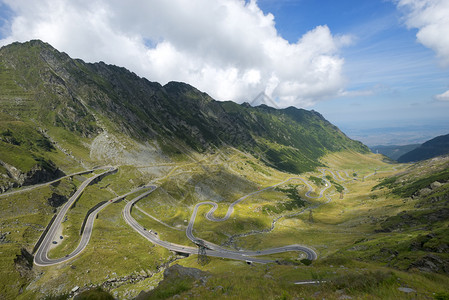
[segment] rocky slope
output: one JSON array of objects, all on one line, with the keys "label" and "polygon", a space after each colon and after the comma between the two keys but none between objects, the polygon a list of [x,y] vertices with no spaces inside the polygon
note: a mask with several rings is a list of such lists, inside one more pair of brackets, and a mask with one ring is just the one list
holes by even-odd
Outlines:
[{"label": "rocky slope", "polygon": [[[327,153],[343,150],[369,152],[366,146],[350,139],[316,112],[291,107],[278,110],[266,106],[252,107],[247,104],[240,105],[232,102],[218,102],[188,84],[177,82],[170,82],[164,86],[140,77],[123,68],[102,63],[89,64],[79,60],[75,60],[38,40],[25,43],[14,43],[0,49],[0,111],[14,120],[7,126],[3,126],[2,134],[16,131],[14,122],[19,121],[43,129],[54,143],[59,141],[64,132],[70,132],[72,140],[78,138],[88,144],[101,133],[122,135],[142,144],[149,142],[160,146],[163,153],[166,157],[193,152],[207,152],[223,146],[232,146],[251,153],[269,165],[282,170],[297,173],[312,170],[319,165],[318,158]],[[103,157],[97,153],[93,157]],[[0,142],[9,143],[3,138]]]},{"label": "rocky slope", "polygon": [[[405,171],[384,180],[373,188],[373,192],[380,189],[386,191],[392,197],[400,197],[404,203],[404,209],[396,215],[391,216],[380,222],[379,227],[376,231],[379,235],[370,242],[377,241],[381,246],[367,259],[388,263],[389,266],[407,270],[416,269],[423,271],[449,274],[449,231],[448,227],[449,205],[449,156],[442,156],[412,165]],[[386,241],[385,234],[397,235],[396,239]],[[412,207],[405,208],[407,203],[413,203]],[[363,247],[363,243],[359,243],[357,247]]]}]

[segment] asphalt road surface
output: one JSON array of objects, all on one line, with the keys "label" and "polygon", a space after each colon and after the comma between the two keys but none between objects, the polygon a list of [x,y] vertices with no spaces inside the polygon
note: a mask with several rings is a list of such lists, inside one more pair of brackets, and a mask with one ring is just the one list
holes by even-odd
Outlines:
[{"label": "asphalt road surface", "polygon": [[[86,187],[99,177],[115,172],[118,169],[114,167],[107,167],[107,170],[88,179],[83,182],[78,189],[60,210],[57,215],[53,223],[41,243],[34,257],[34,264],[41,266],[48,266],[64,262],[76,256],[85,248],[89,241],[94,219],[93,215],[97,213],[103,206],[98,208],[95,212],[91,214],[87,222],[80,242],[77,248],[70,254],[62,258],[54,259],[49,259],[47,255],[51,244],[55,237],[55,235],[64,217],[69,209],[80,196]],[[108,201],[105,205],[110,203]]]},{"label": "asphalt road surface", "polygon": [[[214,212],[218,209],[218,204],[211,201],[207,201],[196,204],[188,225],[186,231],[186,235],[192,242],[196,243],[199,239],[194,236],[193,232],[193,228],[198,209],[201,205],[212,205],[212,207],[205,215],[208,220],[217,222],[228,220],[234,210],[234,206],[238,204],[247,198],[254,195],[286,183],[292,180],[301,180],[309,189],[305,195],[309,198],[321,198],[326,190],[330,188],[332,185],[328,180],[324,178],[325,169],[322,170],[323,179],[326,183],[325,187],[320,191],[319,196],[311,196],[311,194],[314,190],[310,184],[302,178],[298,177],[293,177],[279,183],[251,193],[244,196],[233,202],[229,207],[226,214],[223,218],[217,218],[213,216]],[[234,255],[253,256],[265,255],[285,252],[290,251],[300,251],[305,253],[308,259],[313,260],[317,258],[316,252],[311,248],[301,245],[293,245],[282,247],[258,251],[234,251],[228,250],[210,242],[204,240],[200,240],[205,244],[207,248],[214,251],[230,253]]]},{"label": "asphalt road surface", "polygon": [[23,187],[17,190],[7,192],[3,193],[0,194],[0,197],[20,193],[27,191],[44,186],[47,186],[52,184],[65,178],[72,177],[72,176],[81,175],[93,172],[94,171],[98,169],[93,169],[91,170],[81,171],[79,172],[67,175],[64,176],[59,178],[52,181],[34,185],[28,186]]},{"label": "asphalt road surface", "polygon": [[[155,232],[148,230],[138,223],[131,215],[131,211],[133,207],[138,201],[147,196],[158,187],[154,185],[149,185],[143,186],[124,195],[115,198],[105,203],[89,215],[78,247],[71,253],[62,258],[54,259],[48,259],[48,250],[63,219],[68,210],[89,184],[99,177],[116,171],[117,169],[113,167],[109,167],[105,172],[94,176],[83,182],[79,188],[59,212],[37,251],[34,260],[35,265],[46,266],[53,265],[67,261],[73,258],[83,251],[89,242],[91,235],[95,218],[99,212],[112,203],[124,198],[135,192],[145,189],[150,189],[128,202],[123,209],[123,216],[126,222],[135,230],[146,239],[155,244],[179,253],[194,254],[198,253],[198,248],[168,242],[161,240]],[[322,178],[326,183],[325,187],[321,190],[318,196],[312,196],[313,188],[307,181],[299,177],[293,177],[274,185],[254,192],[244,196],[235,201],[230,205],[226,214],[223,218],[217,218],[212,216],[218,207],[217,203],[209,201],[196,204],[187,228],[186,233],[187,237],[195,243],[202,242],[206,247],[206,252],[208,256],[262,263],[273,262],[270,260],[257,258],[257,256],[261,256],[292,251],[299,251],[305,253],[308,259],[313,260],[317,259],[317,253],[312,249],[302,245],[291,245],[257,251],[235,251],[227,249],[206,241],[200,240],[193,235],[193,225],[200,205],[212,205],[212,208],[205,214],[208,220],[217,222],[228,220],[234,210],[234,206],[251,196],[276,187],[292,180],[300,180],[310,189],[305,193],[306,197],[315,199],[323,197],[324,192],[332,186],[331,184],[324,176],[326,170],[322,169]],[[333,172],[328,170],[336,180],[336,176]]]},{"label": "asphalt road surface", "polygon": [[[290,251],[301,251],[306,253],[308,259],[315,260],[317,257],[316,253],[312,249],[299,245],[291,245],[287,246],[257,251],[233,251],[222,248],[210,249],[206,249],[206,254],[210,256],[253,262],[263,263],[274,262],[271,260],[257,258],[251,256],[259,256],[280,253]],[[192,254],[198,254],[198,247],[192,247],[176,244],[161,240],[154,232],[151,232],[138,223],[131,215],[131,211],[136,202],[150,194],[154,190],[158,187],[154,186],[146,186],[151,189],[151,190],[135,198],[127,203],[123,211],[123,216],[126,222],[135,230],[146,239],[155,244],[163,247],[169,250],[181,253]]]}]

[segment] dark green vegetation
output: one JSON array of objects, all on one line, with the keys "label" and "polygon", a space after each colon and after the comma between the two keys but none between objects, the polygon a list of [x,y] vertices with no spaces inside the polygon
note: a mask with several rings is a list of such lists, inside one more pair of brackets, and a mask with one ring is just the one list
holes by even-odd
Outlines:
[{"label": "dark green vegetation", "polygon": [[330,181],[335,188],[337,192],[342,192],[344,191],[344,187],[339,183],[334,180],[332,176],[328,175],[326,175],[326,179]]},{"label": "dark green vegetation", "polygon": [[97,288],[85,291],[74,297],[74,300],[114,300],[114,297],[105,291],[100,288]]},{"label": "dark green vegetation", "polygon": [[46,181],[59,177],[63,174],[50,158],[57,151],[47,137],[40,132],[32,125],[28,123],[20,121],[0,111],[0,192],[4,191],[12,187],[34,184],[39,182]]},{"label": "dark green vegetation", "polygon": [[276,205],[265,205],[262,211],[265,213],[272,213],[279,214],[285,211],[291,211],[294,209],[300,208],[305,206],[305,201],[301,197],[298,192],[295,186],[290,185],[286,188],[282,188],[278,187],[274,190],[284,193],[287,197],[288,201],[283,202]]},{"label": "dark green vegetation", "polygon": [[417,148],[409,152],[404,154],[397,159],[397,161],[403,163],[420,161],[432,158],[438,156],[442,155],[449,154],[449,134],[445,135],[439,136],[428,141],[424,143]]},{"label": "dark green vegetation", "polygon": [[309,176],[309,178],[308,179],[315,184],[319,186],[325,185],[325,181],[323,179],[313,176]]},{"label": "dark green vegetation", "polygon": [[377,152],[386,156],[393,160],[396,160],[401,156],[419,147],[422,144],[412,144],[408,145],[382,145],[374,146],[370,147],[370,149],[373,153],[377,153]]},{"label": "dark green vegetation", "polygon": [[280,191],[286,194],[290,201],[287,205],[286,203],[287,210],[292,210],[295,206],[296,208],[303,207],[305,204],[304,200],[301,198],[295,186],[290,185],[288,188],[276,188],[276,190]]}]

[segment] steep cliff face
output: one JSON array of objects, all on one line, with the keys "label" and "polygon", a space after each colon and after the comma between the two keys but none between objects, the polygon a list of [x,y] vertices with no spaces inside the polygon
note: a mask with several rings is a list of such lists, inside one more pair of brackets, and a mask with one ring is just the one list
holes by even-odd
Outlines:
[{"label": "steep cliff face", "polygon": [[[171,82],[163,86],[139,77],[126,69],[101,63],[90,64],[75,60],[40,41],[31,41],[26,43],[15,43],[0,49],[1,111],[11,117],[24,122],[32,122],[41,128],[70,132],[81,138],[91,139],[105,132],[116,133],[142,143],[149,141],[158,142],[164,150],[166,145],[176,148],[202,152],[226,145],[252,153],[267,164],[279,169],[297,173],[311,170],[319,165],[318,159],[324,154],[341,150],[370,151],[362,144],[350,139],[316,112],[291,107],[279,110],[266,106],[252,107],[246,104],[241,105],[231,102],[219,102],[188,84],[177,82]],[[172,155],[169,150],[166,155]]]},{"label": "steep cliff face", "polygon": [[51,141],[35,128],[35,125],[24,122],[14,118],[4,113],[0,112],[0,191],[3,192],[14,187],[26,185],[32,185],[41,182],[45,182],[59,177],[64,174],[50,158],[57,152]]},{"label": "steep cliff face", "polygon": [[[23,186],[36,184],[42,182],[47,182],[62,176],[65,175],[62,171],[57,168],[52,162],[42,162],[35,165],[27,172],[23,172],[15,167],[7,163],[0,161],[0,163],[4,168],[9,176],[8,177],[14,180],[13,186]],[[0,187],[3,191],[3,187]]]}]

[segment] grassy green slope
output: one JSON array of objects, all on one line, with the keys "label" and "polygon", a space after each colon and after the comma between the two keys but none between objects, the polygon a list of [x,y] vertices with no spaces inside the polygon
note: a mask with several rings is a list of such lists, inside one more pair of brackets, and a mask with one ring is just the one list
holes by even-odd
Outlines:
[{"label": "grassy green slope", "polygon": [[424,143],[415,149],[411,150],[411,151],[404,154],[398,158],[398,161],[403,163],[420,161],[432,158],[437,156],[444,155],[449,153],[449,134],[446,135],[438,136]]},{"label": "grassy green slope", "polygon": [[[73,60],[46,44],[39,41],[33,41],[23,44],[15,43],[1,49],[0,62],[2,77],[15,78],[5,82],[9,89],[8,94],[25,93],[31,111],[24,111],[18,116],[21,121],[33,119],[51,133],[58,132],[53,128],[61,128],[74,133],[81,138],[94,136],[107,128],[143,142],[162,136],[158,141],[164,144],[176,144],[195,152],[205,152],[216,146],[229,145],[247,151],[261,158],[264,162],[281,170],[298,173],[312,170],[319,165],[317,159],[328,153],[347,149],[365,153],[369,150],[360,143],[351,140],[316,112],[293,108],[277,110],[265,106],[253,107],[227,102],[218,102],[189,85],[177,82],[171,82],[164,86],[139,77],[123,68],[107,65],[103,63],[87,64],[79,60]],[[4,99],[6,113],[14,111],[11,107],[19,105],[9,96]]]},{"label": "grassy green slope", "polygon": [[[156,182],[160,188],[137,204],[142,210],[158,218],[160,223],[134,208],[132,214],[142,224],[157,231],[163,239],[190,245],[184,231],[194,205],[201,201],[212,200],[219,203],[218,216],[224,215],[230,203],[247,194],[298,175],[310,181],[316,196],[322,187],[318,165],[338,170],[345,181],[327,177],[334,185],[328,192],[328,198],[306,199],[308,188],[300,181],[294,181],[251,197],[240,204],[227,222],[210,222],[203,217],[208,207],[202,207],[194,228],[195,235],[234,249],[259,249],[290,244],[303,244],[313,247],[319,253],[319,261],[306,265],[296,252],[267,257],[280,260],[286,265],[249,266],[242,262],[214,259],[206,266],[197,265],[195,256],[182,260],[182,264],[203,269],[214,274],[205,285],[190,283],[183,287],[182,296],[207,298],[215,293],[237,299],[245,298],[310,297],[337,298],[345,294],[355,298],[401,298],[408,297],[398,287],[408,286],[416,290],[418,299],[443,291],[448,282],[445,268],[447,260],[447,163],[434,161],[408,169],[403,165],[389,165],[360,143],[351,140],[316,112],[292,108],[277,110],[264,106],[252,107],[231,102],[218,102],[187,84],[173,82],[163,86],[138,77],[125,69],[100,63],[90,64],[74,60],[37,40],[29,43],[11,45],[0,49],[0,159],[25,172],[41,161],[51,163],[67,172],[83,169],[80,161],[92,167],[109,161],[92,156],[91,147],[102,135],[107,143],[114,137],[121,142],[112,150],[100,144],[96,151],[119,151],[129,147],[131,154],[138,141],[143,147],[155,145],[156,150],[144,156],[144,166],[117,160],[119,172],[88,188],[68,215],[62,240],[50,256],[63,256],[75,247],[79,239],[78,228],[87,210],[98,202],[128,191],[147,182]],[[175,256],[162,248],[153,246],[127,226],[121,217],[124,201],[109,206],[96,221],[91,242],[82,254],[70,262],[47,268],[31,267],[21,249],[30,250],[55,211],[47,201],[55,193],[68,197],[82,177],[53,186],[0,198],[2,246],[1,295],[7,298],[41,298],[45,295],[67,294],[75,286],[100,286],[119,298],[130,298],[155,286],[162,276],[160,272]],[[327,279],[327,285],[295,287],[294,280]],[[3,180],[8,180],[6,168],[0,166]],[[165,158],[158,161],[154,153]],[[396,173],[393,179],[382,180]]]},{"label": "grassy green slope", "polygon": [[[343,152],[325,156],[323,163],[333,166],[346,180],[333,180],[347,188],[342,200],[337,190],[330,190],[331,202],[326,204],[320,198],[312,204],[324,203],[313,210],[313,214],[305,213],[279,219],[273,231],[269,233],[256,234],[234,238],[234,247],[248,249],[260,249],[293,243],[309,245],[319,253],[319,259],[308,266],[296,252],[266,257],[280,260],[282,264],[258,265],[250,266],[245,263],[212,258],[205,267],[198,264],[195,256],[178,262],[184,266],[197,268],[209,272],[209,276],[200,280],[169,278],[148,296],[164,299],[177,295],[181,297],[208,299],[223,297],[231,299],[293,299],[297,298],[356,299],[447,299],[446,286],[449,282],[445,265],[447,254],[447,219],[444,212],[447,190],[445,175],[439,172],[447,169],[447,162],[431,163],[410,167],[403,165],[391,165],[383,162],[380,155],[363,155],[352,152]],[[267,228],[267,221],[283,215],[298,212],[302,207],[290,209],[282,204],[291,196],[291,186],[287,186],[261,194],[238,205],[234,215],[242,227],[234,226],[232,219],[226,227],[203,219],[205,209],[200,212],[195,227],[197,236],[220,243],[232,234]],[[415,199],[395,194],[388,188],[374,187],[395,173],[405,191],[414,188]],[[417,194],[429,192],[420,183],[426,181],[428,186],[436,180],[434,173],[438,174],[438,180],[444,184],[422,198]],[[271,210],[269,216],[260,210],[266,203],[276,203],[278,210]],[[294,285],[295,281],[326,280],[320,285]],[[158,205],[154,200],[148,199],[151,205],[141,205],[150,212]],[[160,217],[171,225],[180,224],[169,215]],[[181,173],[169,179],[172,184],[184,178]],[[245,159],[233,165],[237,169],[245,166]],[[304,190],[297,184],[297,193],[303,197]],[[169,191],[173,198],[182,203],[182,198]],[[401,218],[405,211],[414,218]],[[219,202],[219,207],[226,207],[227,202]],[[162,236],[166,229],[160,228]],[[390,228],[390,232],[385,232],[384,228]],[[431,208],[429,203],[434,203],[435,207]],[[316,172],[309,176],[319,176]],[[250,173],[251,167],[244,172]],[[415,220],[410,223],[403,220]],[[358,175],[353,179],[353,172]],[[425,206],[422,201],[429,201]],[[421,212],[426,217],[420,218]],[[347,178],[345,171],[351,175]],[[225,212],[218,210],[219,215]]]}]

